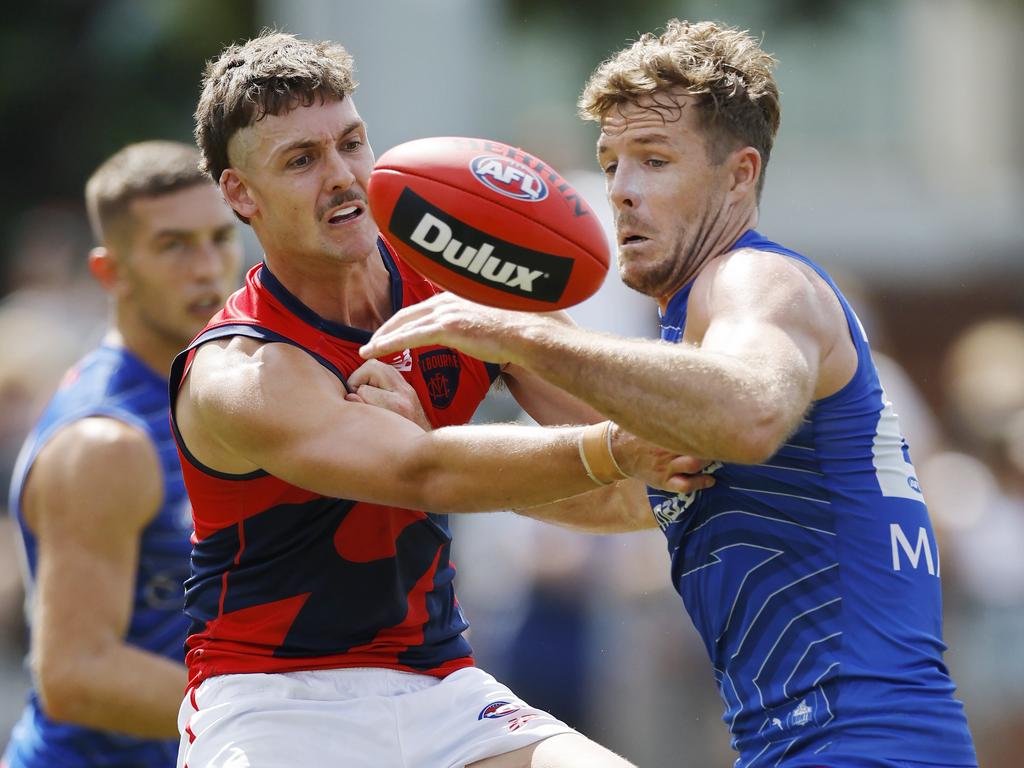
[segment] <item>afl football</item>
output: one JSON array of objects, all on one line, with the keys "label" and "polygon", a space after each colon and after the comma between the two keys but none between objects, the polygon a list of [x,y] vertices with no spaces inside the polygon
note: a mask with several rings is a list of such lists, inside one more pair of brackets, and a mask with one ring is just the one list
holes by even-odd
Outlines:
[{"label": "afl football", "polygon": [[609,248],[602,226],[589,204],[560,174],[538,158],[518,148],[491,140],[455,137],[417,139],[397,146],[380,155],[369,180],[368,199],[374,218],[390,243],[407,264],[438,286],[471,300],[500,308],[529,311],[550,311],[578,304],[598,290],[609,268]]}]

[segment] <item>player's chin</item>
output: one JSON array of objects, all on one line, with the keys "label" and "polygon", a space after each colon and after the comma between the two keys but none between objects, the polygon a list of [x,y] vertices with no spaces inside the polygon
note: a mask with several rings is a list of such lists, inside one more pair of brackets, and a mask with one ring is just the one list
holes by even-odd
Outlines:
[{"label": "player's chin", "polygon": [[335,225],[326,225],[324,239],[329,248],[339,252],[339,255],[371,249],[375,247],[378,231],[373,219],[365,213],[358,219],[341,226]]},{"label": "player's chin", "polygon": [[658,285],[658,273],[647,261],[633,257],[624,259],[620,252],[618,264],[620,277],[624,285],[646,295],[654,295]]}]

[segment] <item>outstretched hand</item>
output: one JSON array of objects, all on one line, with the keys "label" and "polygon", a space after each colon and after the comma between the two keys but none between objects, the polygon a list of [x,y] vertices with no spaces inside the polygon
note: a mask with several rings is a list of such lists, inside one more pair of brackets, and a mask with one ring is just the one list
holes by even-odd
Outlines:
[{"label": "outstretched hand", "polygon": [[715,480],[708,470],[714,463],[706,459],[678,454],[655,445],[617,427],[613,427],[613,453],[618,463],[627,474],[642,481],[648,485],[668,492],[686,494],[707,489],[715,484]]},{"label": "outstretched hand", "polygon": [[450,346],[480,360],[502,364],[515,361],[515,339],[523,329],[541,324],[561,322],[555,317],[544,313],[531,313],[497,309],[465,300],[449,293],[441,293],[395,314],[376,331],[370,341],[359,350],[363,358],[378,358],[404,349],[435,345]]}]

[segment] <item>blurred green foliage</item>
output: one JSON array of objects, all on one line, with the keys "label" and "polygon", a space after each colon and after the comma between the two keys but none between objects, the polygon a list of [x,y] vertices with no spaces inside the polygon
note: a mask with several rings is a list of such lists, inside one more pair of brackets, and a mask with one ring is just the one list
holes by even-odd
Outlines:
[{"label": "blurred green foliage", "polygon": [[203,65],[227,43],[256,33],[256,0],[40,0],[5,10],[0,35],[0,124],[7,154],[0,193],[0,231],[3,235],[2,259],[5,266],[11,255],[12,235],[24,214],[46,201],[78,205],[86,178],[106,157],[126,143],[155,137],[191,141],[192,117]]}]

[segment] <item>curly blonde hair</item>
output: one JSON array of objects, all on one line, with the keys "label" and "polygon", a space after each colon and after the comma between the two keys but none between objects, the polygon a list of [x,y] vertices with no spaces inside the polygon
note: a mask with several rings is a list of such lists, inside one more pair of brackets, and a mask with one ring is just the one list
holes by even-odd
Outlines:
[{"label": "curly blonde hair", "polygon": [[717,163],[738,146],[753,146],[762,157],[762,173],[758,183],[758,195],[763,185],[764,172],[780,122],[780,96],[773,74],[776,62],[748,32],[710,22],[692,23],[672,18],[660,36],[648,33],[600,64],[589,79],[578,102],[580,117],[600,123],[611,110],[647,96],[654,100],[654,107],[668,119],[678,119],[680,107],[669,95],[677,89],[695,97],[711,160]]},{"label": "curly blonde hair", "polygon": [[229,164],[227,143],[238,130],[252,125],[266,115],[279,115],[299,106],[309,106],[317,100],[341,100],[356,89],[353,58],[342,46],[329,41],[309,42],[290,34],[265,30],[261,35],[242,44],[228,46],[217,59],[208,62],[204,72],[201,94],[195,114],[195,138],[202,154],[202,168],[217,182]]}]

